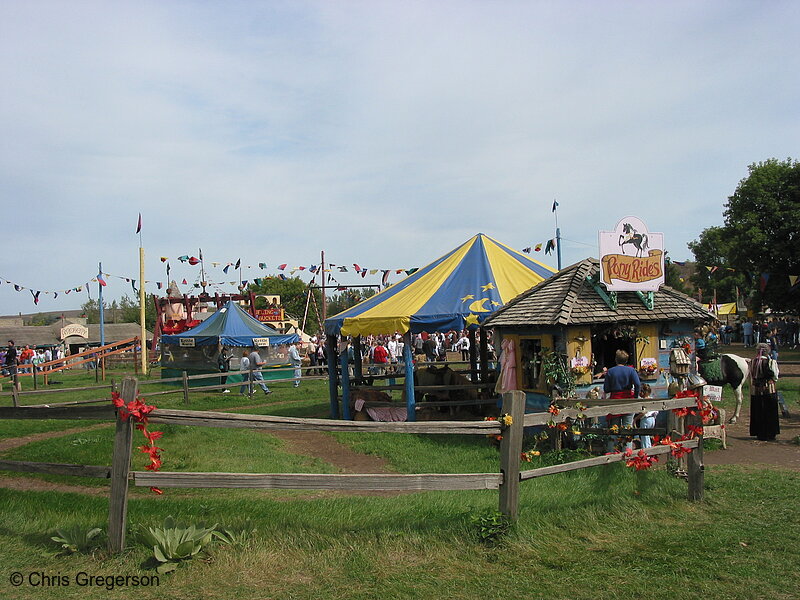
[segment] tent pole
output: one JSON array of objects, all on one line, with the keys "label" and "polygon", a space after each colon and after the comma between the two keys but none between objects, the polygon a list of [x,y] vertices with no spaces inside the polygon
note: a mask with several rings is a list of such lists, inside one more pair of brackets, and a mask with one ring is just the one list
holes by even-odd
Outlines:
[{"label": "tent pole", "polygon": [[[342,411],[344,420],[352,420],[352,417],[350,407],[350,380],[348,370],[348,358],[346,348],[345,346],[340,353],[341,384],[342,386]],[[343,337],[342,341],[343,347],[345,342],[345,341]]]},{"label": "tent pole", "polygon": [[404,345],[403,350],[403,358],[405,365],[405,375],[404,388],[406,399],[407,417],[407,421],[412,422],[416,421],[414,378],[414,366],[413,359],[412,336],[411,332],[407,331],[403,336]]},{"label": "tent pole", "polygon": [[363,384],[363,375],[362,352],[362,339],[360,335],[353,338],[354,352],[354,376],[357,384],[359,385]]},{"label": "tent pole", "polygon": [[339,414],[338,393],[336,380],[337,372],[336,352],[337,340],[337,335],[327,335],[325,342],[326,344],[329,382],[330,414],[332,419],[339,419]]},{"label": "tent pole", "polygon": [[[480,339],[479,341],[480,377],[481,383],[486,383],[488,379],[488,345],[487,332],[485,328],[481,326],[479,330]],[[486,390],[481,389],[479,393],[479,398],[485,398]]]}]

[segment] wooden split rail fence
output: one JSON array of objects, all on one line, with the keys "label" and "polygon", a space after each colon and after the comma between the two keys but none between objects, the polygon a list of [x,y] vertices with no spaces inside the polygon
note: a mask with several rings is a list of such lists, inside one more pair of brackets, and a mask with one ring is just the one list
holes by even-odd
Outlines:
[{"label": "wooden split rail fence", "polygon": [[[116,553],[124,550],[129,485],[165,488],[227,488],[428,491],[437,490],[499,490],[499,510],[512,519],[517,519],[519,507],[519,488],[521,482],[543,476],[622,461],[626,458],[619,453],[524,471],[520,469],[524,427],[562,421],[569,417],[577,418],[577,412],[566,408],[557,417],[547,413],[524,414],[525,394],[514,390],[503,395],[503,413],[511,416],[512,422],[507,428],[495,421],[379,422],[300,418],[198,411],[156,409],[149,414],[149,422],[179,425],[276,430],[303,430],[378,433],[489,435],[502,435],[499,472],[486,473],[416,474],[266,474],[243,473],[131,471],[133,423],[121,419],[112,405],[88,407],[0,407],[0,419],[69,419],[114,420],[116,425],[111,466],[100,466],[12,461],[0,460],[0,470],[5,470],[105,478],[110,479],[109,522],[109,549]],[[683,442],[684,447],[695,449],[689,462],[689,500],[701,500],[703,492],[702,437]],[[646,410],[667,410],[695,405],[693,398],[657,401],[645,401],[613,406],[615,411],[640,412]],[[129,376],[122,382],[121,396],[126,403],[137,397],[139,381]],[[587,416],[608,414],[609,407],[598,406],[582,411]],[[668,453],[669,447],[660,446],[644,450],[650,456]]]}]

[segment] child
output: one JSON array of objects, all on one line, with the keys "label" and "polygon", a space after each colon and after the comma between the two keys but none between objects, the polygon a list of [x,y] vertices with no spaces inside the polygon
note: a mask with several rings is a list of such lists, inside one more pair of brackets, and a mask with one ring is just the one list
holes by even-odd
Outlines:
[{"label": "child", "polygon": [[[655,427],[656,419],[658,411],[648,411],[637,414],[637,419],[639,423],[638,428],[643,429],[651,429]],[[643,399],[650,399],[652,392],[651,386],[645,383],[641,385],[640,396]],[[640,435],[639,437],[642,449],[652,447],[651,441],[651,437],[647,435]]]}]

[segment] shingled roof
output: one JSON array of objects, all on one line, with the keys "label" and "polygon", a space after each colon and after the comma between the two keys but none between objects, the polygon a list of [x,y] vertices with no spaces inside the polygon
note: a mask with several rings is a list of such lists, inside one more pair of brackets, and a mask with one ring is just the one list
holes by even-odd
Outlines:
[{"label": "shingled roof", "polygon": [[617,310],[611,309],[586,278],[599,274],[599,260],[588,258],[561,271],[510,301],[483,322],[485,327],[498,327],[544,325],[572,325],[619,322],[687,320],[692,321],[709,321],[716,318],[694,299],[670,287],[662,286],[654,295],[654,310],[648,310],[635,292],[617,292]]}]

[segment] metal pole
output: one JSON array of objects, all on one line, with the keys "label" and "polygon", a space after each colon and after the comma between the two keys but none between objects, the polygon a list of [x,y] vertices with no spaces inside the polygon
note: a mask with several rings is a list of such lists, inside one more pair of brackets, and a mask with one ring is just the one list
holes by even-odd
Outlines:
[{"label": "metal pole", "polygon": [[139,251],[140,255],[140,290],[139,288],[141,335],[140,341],[141,347],[141,371],[143,376],[147,376],[147,358],[148,354],[146,346],[145,302],[145,276],[144,259],[145,257],[144,248],[140,245]]},{"label": "metal pole", "polygon": [[[103,289],[103,285],[98,282],[99,300],[99,321],[100,343],[101,347],[105,345],[104,327],[104,312]],[[102,278],[102,263],[99,263],[99,273]]]}]

